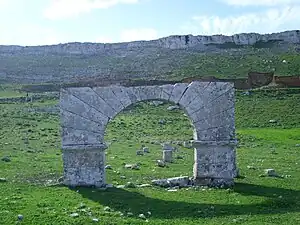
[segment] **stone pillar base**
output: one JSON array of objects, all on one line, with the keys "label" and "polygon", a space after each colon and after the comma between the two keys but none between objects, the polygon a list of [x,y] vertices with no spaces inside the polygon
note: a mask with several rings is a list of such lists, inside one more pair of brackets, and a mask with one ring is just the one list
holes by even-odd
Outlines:
[{"label": "stone pillar base", "polygon": [[105,181],[105,149],[108,148],[104,145],[94,146],[83,145],[85,146],[63,146],[63,161],[64,175],[64,179],[63,183],[68,186],[77,186],[98,187],[102,187],[106,186]]},{"label": "stone pillar base", "polygon": [[223,187],[232,187],[234,184],[234,178],[236,174],[236,158],[235,149],[236,141],[194,141],[193,144],[195,153],[194,174],[194,184],[200,186],[206,186],[222,188]]}]

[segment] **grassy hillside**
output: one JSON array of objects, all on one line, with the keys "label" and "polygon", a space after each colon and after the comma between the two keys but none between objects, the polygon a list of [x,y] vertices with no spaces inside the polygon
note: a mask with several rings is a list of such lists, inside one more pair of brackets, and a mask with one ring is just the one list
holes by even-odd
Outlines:
[{"label": "grassy hillside", "polygon": [[298,46],[285,46],[281,48],[270,46],[258,46],[251,47],[231,46],[214,46],[213,50],[205,52],[193,49],[179,50],[174,50],[154,48],[135,49],[118,51],[91,55],[64,55],[46,54],[41,56],[37,55],[26,55],[20,54],[4,55],[0,55],[0,83],[37,83],[54,82],[58,83],[63,82],[75,82],[81,79],[146,79],[179,79],[195,76],[215,76],[221,78],[240,78],[247,77],[248,71],[269,72],[275,72],[276,76],[300,75],[300,56],[297,50]]},{"label": "grassy hillside", "polygon": [[[18,213],[24,216],[21,224],[69,224],[143,224],[147,222],[137,216],[142,213],[146,216],[148,224],[254,224],[300,224],[300,182],[298,178],[300,174],[299,163],[300,125],[299,108],[300,90],[258,91],[246,97],[242,92],[237,92],[236,113],[237,136],[239,140],[238,155],[238,164],[244,179],[237,179],[234,189],[222,190],[184,188],[173,192],[153,187],[141,188],[109,189],[105,191],[85,188],[70,189],[56,184],[57,179],[62,175],[62,163],[60,147],[59,118],[57,114],[40,112],[57,104],[56,100],[22,104],[0,104],[0,158],[7,157],[12,161],[6,162],[0,159],[0,177],[7,179],[0,181],[0,225],[16,224]],[[112,165],[112,170],[107,170],[107,181],[116,185],[131,182],[135,184],[149,183],[151,179],[187,175],[192,175],[193,157],[193,150],[180,147],[175,156],[182,156],[184,159],[177,159],[167,168],[156,168],[154,160],[162,158],[160,142],[191,139],[192,129],[188,119],[181,110],[175,111],[165,110],[169,105],[151,106],[147,103],[141,103],[117,116],[108,126],[105,139],[110,145],[107,151],[107,164]],[[274,168],[278,174],[285,176],[285,179],[262,177],[258,176],[267,168]],[[141,163],[141,170],[134,171],[123,168],[123,163]],[[150,148],[150,153],[143,156],[136,156],[135,152],[143,144]],[[167,123],[161,126],[158,120],[163,120]],[[78,217],[69,216],[76,212]],[[277,120],[271,124],[269,120]],[[92,221],[97,218],[99,222]]]}]

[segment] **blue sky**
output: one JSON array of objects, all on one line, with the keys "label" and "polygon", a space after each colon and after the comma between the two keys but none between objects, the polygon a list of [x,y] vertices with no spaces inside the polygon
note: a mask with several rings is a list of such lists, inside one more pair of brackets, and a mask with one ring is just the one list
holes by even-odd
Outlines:
[{"label": "blue sky", "polygon": [[0,0],[0,45],[14,44],[19,45],[36,45],[53,44],[78,41],[79,42],[121,42],[139,40],[150,40],[171,35],[182,34],[204,35],[221,34],[229,35],[246,32],[270,33],[287,30],[300,29],[300,0],[25,0]]}]

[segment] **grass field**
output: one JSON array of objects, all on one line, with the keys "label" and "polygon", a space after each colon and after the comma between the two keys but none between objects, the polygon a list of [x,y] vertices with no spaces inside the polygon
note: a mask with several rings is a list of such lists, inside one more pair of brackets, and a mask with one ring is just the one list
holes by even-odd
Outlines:
[{"label": "grass field", "polygon": [[[62,175],[62,163],[60,145],[59,118],[57,114],[44,112],[40,110],[57,104],[56,100],[17,104],[0,104],[0,159],[9,158],[10,162],[0,161],[0,177],[6,180],[0,179],[0,225],[17,224],[52,225],[69,224],[175,224],[300,224],[300,153],[300,109],[299,105],[300,89],[291,90],[257,91],[246,97],[238,91],[236,102],[236,122],[239,145],[237,151],[239,167],[243,178],[236,179],[236,186],[232,189],[223,190],[184,188],[172,193],[162,188],[153,187],[137,188],[112,188],[105,191],[87,188],[77,188],[73,189],[55,184]],[[161,148],[159,142],[175,140],[182,141],[192,139],[192,126],[181,110],[173,111],[165,110],[169,105],[151,106],[147,103],[141,103],[117,116],[109,125],[107,129],[106,140],[110,145],[107,151],[107,164],[111,165],[112,170],[107,170],[107,182],[115,185],[124,184],[130,181],[135,184],[148,184],[152,179],[186,175],[192,175],[193,157],[193,150],[181,147],[176,155],[180,155],[184,159],[177,159],[165,169],[157,167],[154,161],[161,158]],[[279,175],[284,175],[284,179],[259,176],[268,168],[274,168]],[[150,153],[143,156],[136,156],[135,152],[143,144],[149,147]],[[138,163],[142,164],[140,170],[128,170],[123,167],[123,163]],[[18,214],[23,215],[23,220],[18,222]],[[139,214],[144,214],[147,220],[139,218]],[[164,125],[158,124],[161,119],[166,120]],[[72,217],[71,213],[78,213],[78,217]],[[0,97],[6,97],[4,91]]]}]

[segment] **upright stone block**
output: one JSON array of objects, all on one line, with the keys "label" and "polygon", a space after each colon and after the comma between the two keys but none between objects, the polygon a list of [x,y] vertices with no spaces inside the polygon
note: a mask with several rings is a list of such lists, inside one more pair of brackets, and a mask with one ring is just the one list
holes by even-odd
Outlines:
[{"label": "upright stone block", "polygon": [[106,145],[93,146],[89,146],[85,145],[83,146],[63,146],[63,157],[64,179],[64,184],[68,186],[88,186],[101,187],[105,186],[105,153]]},{"label": "upright stone block", "polygon": [[214,141],[194,141],[193,145],[195,153],[194,160],[195,158],[194,169],[194,178],[195,184],[200,185],[207,185],[213,187],[228,187],[233,186],[236,169],[235,159],[236,157],[235,153],[235,149],[236,141],[224,141],[220,142]]},{"label": "upright stone block", "polygon": [[173,151],[171,150],[163,150],[163,161],[166,162],[170,163],[173,162]]}]

